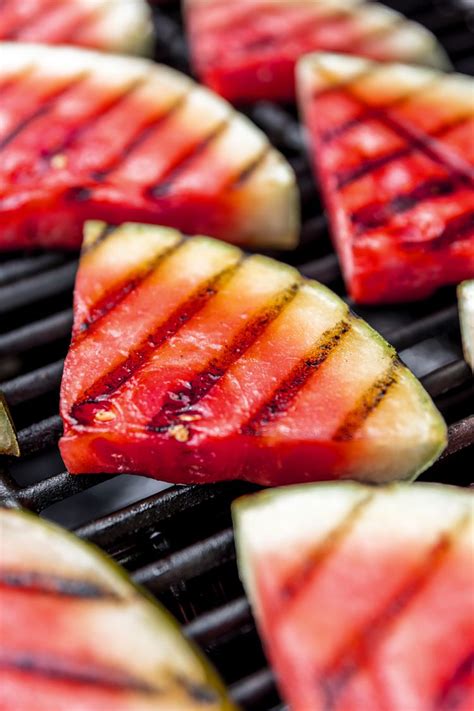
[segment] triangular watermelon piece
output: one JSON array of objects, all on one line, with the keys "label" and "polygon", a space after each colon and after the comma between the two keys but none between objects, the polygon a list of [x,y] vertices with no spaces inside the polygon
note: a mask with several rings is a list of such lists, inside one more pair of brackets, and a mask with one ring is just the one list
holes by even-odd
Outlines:
[{"label": "triangular watermelon piece", "polygon": [[450,64],[443,50],[433,35],[418,23],[409,21],[402,15],[380,4],[347,0],[186,0],[185,9],[194,66],[202,81],[218,93],[232,101],[251,101],[263,99],[291,102],[295,96],[295,64],[301,56],[313,51],[346,52],[383,61],[399,61],[445,67]]},{"label": "triangular watermelon piece", "polygon": [[292,487],[262,493],[239,500],[233,506],[240,571],[282,692],[293,711],[472,711],[474,700],[473,653],[474,641],[474,500],[472,491],[438,485],[416,484],[376,488],[347,483]]},{"label": "triangular watermelon piece", "polygon": [[226,695],[221,683],[208,663],[184,637],[169,613],[133,584],[124,571],[98,549],[85,543],[62,529],[26,512],[0,509],[0,656],[2,668],[0,691],[0,708],[4,711],[238,711]]},{"label": "triangular watermelon piece", "polygon": [[474,81],[471,77],[396,64],[390,65],[337,55],[317,54],[302,58],[298,72],[301,107],[310,135],[314,163],[326,201],[333,236],[349,292],[356,301],[368,303],[404,301],[426,297],[441,286],[474,277]]},{"label": "triangular watermelon piece", "polygon": [[71,473],[104,472],[135,472],[174,482],[207,482],[226,479],[244,479],[267,485],[350,476],[374,481],[413,477],[431,463],[444,447],[446,434],[443,420],[415,377],[399,362],[393,349],[367,324],[350,313],[345,303],[321,284],[303,279],[294,268],[259,255],[246,256],[236,247],[205,237],[184,238],[174,230],[130,224],[113,230],[98,222],[88,225],[76,286],[73,337],[65,368],[60,402],[65,433],[59,445],[66,465]]},{"label": "triangular watermelon piece", "polygon": [[292,247],[298,238],[298,201],[294,173],[282,156],[271,147],[265,135],[224,101],[172,69],[140,59],[114,56],[73,48],[6,43],[0,46],[0,250],[37,246],[76,249],[81,243],[84,218],[100,218],[116,224],[128,219],[171,225],[191,234],[201,232],[246,245]]},{"label": "triangular watermelon piece", "polygon": [[145,54],[150,50],[152,39],[152,29],[151,14],[146,0],[87,0],[0,0],[0,41],[34,42],[52,44],[71,44],[109,51],[137,54]]}]

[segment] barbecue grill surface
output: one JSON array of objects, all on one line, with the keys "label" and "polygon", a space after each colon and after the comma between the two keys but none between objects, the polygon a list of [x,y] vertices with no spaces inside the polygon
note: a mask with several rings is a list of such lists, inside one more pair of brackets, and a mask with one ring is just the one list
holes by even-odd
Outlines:
[{"label": "barbecue grill surface", "polygon": [[[19,461],[0,460],[0,497],[4,505],[21,505],[75,530],[80,536],[97,543],[133,573],[135,579],[150,589],[180,620],[186,633],[200,643],[227,681],[236,700],[249,711],[281,708],[237,574],[229,505],[236,496],[253,490],[249,484],[234,483],[205,486],[169,486],[134,476],[69,476],[64,470],[56,445],[62,429],[58,413],[59,384],[72,321],[72,292],[77,261],[75,256],[47,253],[3,257],[0,264],[0,386],[11,405],[23,455]],[[446,288],[427,301],[401,307],[355,309],[391,341],[434,398],[450,426],[450,446],[442,458],[421,479],[468,486],[473,482],[474,426],[474,380],[462,358],[455,289]],[[246,112],[267,133],[273,143],[284,152],[296,170],[303,198],[303,225],[301,245],[293,253],[271,254],[298,266],[305,275],[322,281],[341,294],[345,294],[337,262],[330,245],[326,222],[303,148],[303,141],[294,110],[267,103],[246,107]],[[447,50],[457,70],[474,75],[474,7],[471,1],[394,0],[387,3],[433,30]],[[189,67],[178,2],[169,0],[155,10],[157,44],[156,59],[189,73]]]}]

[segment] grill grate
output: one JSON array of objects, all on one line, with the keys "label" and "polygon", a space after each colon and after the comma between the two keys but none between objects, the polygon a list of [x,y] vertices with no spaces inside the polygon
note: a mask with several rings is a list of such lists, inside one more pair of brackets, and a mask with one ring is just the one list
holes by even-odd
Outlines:
[{"label": "grill grate", "polygon": [[[236,496],[252,490],[252,486],[237,482],[206,486],[167,486],[137,477],[83,476],[71,477],[64,471],[56,446],[62,427],[58,414],[58,389],[72,321],[71,299],[77,260],[69,254],[9,255],[0,266],[0,386],[12,407],[23,455],[19,462],[6,459],[0,462],[0,500],[7,505],[21,505],[75,529],[78,535],[103,547],[131,571],[136,581],[148,587],[181,620],[186,634],[202,645],[229,684],[234,698],[249,710],[277,708],[279,702],[237,574],[229,505]],[[455,289],[445,289],[429,300],[408,307],[356,309],[399,349],[403,358],[423,382],[449,423],[450,445],[440,461],[424,475],[424,479],[466,485],[471,484],[474,443],[474,382],[461,354]],[[296,264],[305,275],[316,278],[343,294],[343,287],[336,257],[331,250],[326,223],[305,155],[301,133],[294,110],[262,102],[245,110],[294,165],[303,197],[303,225],[301,245],[290,255],[272,254]],[[459,71],[474,74],[474,9],[452,2],[420,0],[394,0],[390,5],[420,21],[437,33]],[[177,68],[190,72],[178,4],[169,0],[155,10],[157,43],[156,58]]]}]

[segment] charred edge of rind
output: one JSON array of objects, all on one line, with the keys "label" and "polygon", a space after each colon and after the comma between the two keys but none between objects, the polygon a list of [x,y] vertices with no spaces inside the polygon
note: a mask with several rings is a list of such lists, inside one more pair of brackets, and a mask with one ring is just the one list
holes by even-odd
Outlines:
[{"label": "charred edge of rind", "polygon": [[204,706],[216,704],[219,700],[220,696],[218,692],[210,686],[204,683],[195,681],[180,675],[175,677],[176,682],[194,702]]},{"label": "charred edge of rind", "polygon": [[343,542],[349,535],[371,501],[374,497],[374,493],[370,493],[356,503],[352,509],[348,512],[337,526],[329,532],[322,542],[312,551],[310,551],[306,559],[298,571],[294,572],[291,577],[282,587],[280,592],[282,597],[286,602],[290,603],[299,596],[305,586],[312,577],[317,569],[324,563]]},{"label": "charred edge of rind", "polygon": [[257,412],[242,426],[241,433],[245,435],[258,435],[262,426],[268,424],[276,419],[285,412],[287,407],[291,403],[310,377],[328,358],[337,348],[342,340],[352,327],[348,320],[342,320],[335,326],[324,332],[311,351],[295,366],[287,377],[277,388],[269,400],[261,406]]},{"label": "charred edge of rind", "polygon": [[10,434],[9,438],[10,442],[7,450],[0,452],[0,455],[6,455],[19,457],[21,453],[18,441],[15,425],[6,400],[2,392],[0,392],[0,425],[3,418],[7,432],[7,435]]},{"label": "charred edge of rind", "polygon": [[424,201],[453,194],[461,185],[460,179],[456,176],[450,176],[443,178],[432,178],[418,185],[410,191],[395,196],[387,203],[371,203],[355,211],[350,217],[355,228],[357,236],[369,230],[383,227],[396,215],[411,210]]},{"label": "charred edge of rind", "polygon": [[89,424],[89,415],[84,419],[80,414],[81,408],[108,401],[115,391],[119,388],[147,363],[150,356],[169,338],[176,334],[194,315],[198,313],[240,266],[242,258],[237,263],[225,268],[202,285],[183,303],[152,333],[147,335],[136,349],[130,352],[122,362],[104,375],[100,376],[84,394],[82,398],[72,406],[70,413],[71,417],[81,424]]},{"label": "charred edge of rind", "polygon": [[100,667],[98,663],[88,665],[79,663],[75,664],[73,660],[63,660],[47,655],[31,652],[9,653],[3,650],[0,654],[0,668],[19,670],[37,676],[53,679],[69,681],[95,687],[139,693],[146,695],[162,694],[162,690],[133,677],[124,670]]},{"label": "charred edge of rind", "polygon": [[221,357],[214,359],[207,363],[206,368],[197,374],[190,383],[189,392],[174,391],[171,398],[166,402],[159,413],[153,418],[148,427],[151,431],[160,432],[165,432],[172,426],[182,424],[179,418],[193,410],[192,409],[216,384],[226,373],[231,366],[240,359],[243,355],[262,335],[271,323],[277,318],[296,295],[302,282],[296,282],[274,297],[272,303],[264,308],[248,321],[225,349]]},{"label": "charred edge of rind", "polygon": [[227,117],[216,126],[210,133],[191,148],[186,156],[178,161],[175,165],[171,167],[167,174],[163,176],[159,183],[147,188],[146,192],[151,199],[159,199],[167,195],[170,191],[176,178],[196,159],[205,151],[214,140],[226,130],[230,123],[232,117]]},{"label": "charred edge of rind", "polygon": [[371,413],[378,407],[386,396],[393,385],[397,382],[399,369],[403,367],[401,362],[395,354],[392,357],[392,362],[388,370],[374,382],[362,396],[356,406],[345,416],[343,421],[337,429],[333,437],[334,441],[348,441],[352,440],[355,434],[362,426]]},{"label": "charred edge of rind", "polygon": [[[90,308],[88,318],[83,321],[78,328],[77,334],[74,345],[87,333],[90,333],[91,327],[97,326],[98,322],[113,311],[123,300],[139,286],[176,251],[183,245],[186,240],[183,236],[179,241],[164,251],[144,265],[140,265],[135,273],[131,274],[120,284],[106,293],[95,303]],[[103,242],[117,232],[117,227],[109,228],[110,232],[105,231],[103,235],[91,246],[93,250],[97,246],[99,242]]]},{"label": "charred edge of rind", "polygon": [[232,182],[232,188],[237,189],[241,188],[253,175],[257,171],[264,161],[272,148],[268,145],[263,148],[260,152],[241,172]]},{"label": "charred edge of rind", "polygon": [[470,650],[457,666],[448,680],[444,683],[440,692],[434,702],[433,707],[434,711],[456,711],[461,704],[466,701],[469,691],[465,685],[474,675],[474,650]]},{"label": "charred edge of rind", "polygon": [[427,585],[437,572],[452,549],[463,529],[468,525],[470,518],[469,511],[461,517],[450,530],[441,535],[428,554],[418,570],[413,576],[375,617],[341,650],[334,661],[321,673],[320,684],[325,696],[325,702],[324,711],[335,711],[338,698],[351,678],[363,665],[367,663],[375,646],[387,635],[389,626],[393,626],[400,617],[402,612]]},{"label": "charred edge of rind", "polygon": [[49,574],[26,570],[0,570],[0,585],[32,592],[36,592],[74,598],[89,599],[120,599],[115,593],[87,580],[70,578],[66,578],[53,574]]}]

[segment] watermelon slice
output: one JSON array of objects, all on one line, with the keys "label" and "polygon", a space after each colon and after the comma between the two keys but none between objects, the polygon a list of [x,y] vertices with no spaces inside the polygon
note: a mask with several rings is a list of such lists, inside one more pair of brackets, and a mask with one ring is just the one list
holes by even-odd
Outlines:
[{"label": "watermelon slice", "polygon": [[444,67],[449,67],[449,61],[434,36],[418,23],[408,21],[404,16],[380,4],[348,0],[186,0],[185,6],[194,66],[202,81],[218,93],[232,101],[252,101],[262,99],[291,102],[295,96],[295,64],[301,56],[313,51],[348,52],[384,61],[401,61]]},{"label": "watermelon slice", "polygon": [[240,571],[282,692],[293,711],[471,711],[474,706],[474,505],[472,492],[447,486],[419,484],[373,488],[349,482],[292,487],[244,498],[233,505]]},{"label": "watermelon slice", "polygon": [[205,232],[241,244],[290,247],[295,244],[299,230],[295,174],[280,154],[271,147],[265,135],[224,101],[172,69],[143,60],[101,54],[83,49],[7,43],[0,47],[0,249],[31,247],[77,248],[81,243],[83,218],[100,218],[116,224],[128,219],[169,224],[191,234]]},{"label": "watermelon slice", "polygon": [[0,455],[19,456],[20,452],[18,443],[12,418],[9,411],[7,403],[2,393],[0,391]]},{"label": "watermelon slice", "polygon": [[474,280],[466,281],[459,285],[458,290],[459,314],[462,339],[465,359],[474,372]]},{"label": "watermelon slice", "polygon": [[73,44],[107,51],[140,54],[146,54],[151,50],[152,36],[151,13],[145,0],[77,0],[0,0],[0,41],[40,42],[50,44]]},{"label": "watermelon slice", "polygon": [[65,433],[59,447],[70,473],[105,472],[136,472],[173,482],[207,482],[226,479],[244,479],[267,485],[328,478],[355,477],[376,481],[415,476],[436,458],[445,445],[445,424],[420,384],[397,359],[394,350],[363,321],[350,314],[344,302],[319,283],[303,279],[294,268],[259,255],[246,257],[237,248],[205,237],[182,238],[179,233],[169,229],[127,224],[115,230],[97,222],[88,225],[76,286],[73,337],[65,368],[60,401]]},{"label": "watermelon slice", "polygon": [[314,162],[325,197],[336,247],[339,253],[347,286],[354,300],[367,303],[404,301],[424,298],[443,285],[474,277],[474,80],[466,76],[395,64],[377,64],[369,60],[338,55],[315,54],[302,59],[298,71],[301,105],[311,138]]},{"label": "watermelon slice", "polygon": [[5,711],[236,711],[234,705],[227,699],[220,681],[204,659],[183,637],[177,624],[162,607],[135,587],[123,570],[93,546],[86,544],[67,532],[28,513],[2,509],[0,513],[1,552],[0,565],[0,664],[2,668],[2,683],[0,687],[0,708]]}]

